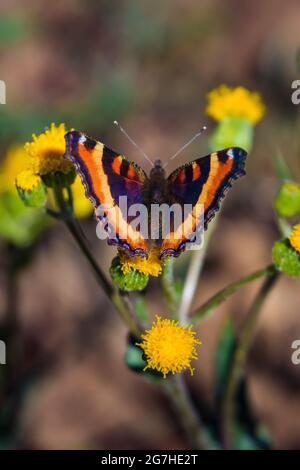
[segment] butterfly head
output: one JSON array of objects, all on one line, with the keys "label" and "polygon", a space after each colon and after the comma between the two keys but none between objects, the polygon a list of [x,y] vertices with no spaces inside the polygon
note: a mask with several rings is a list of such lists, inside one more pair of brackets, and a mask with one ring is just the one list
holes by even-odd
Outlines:
[{"label": "butterfly head", "polygon": [[164,178],[165,176],[165,170],[163,169],[161,160],[156,160],[155,159],[153,168],[152,168],[150,173],[150,177],[159,177]]}]

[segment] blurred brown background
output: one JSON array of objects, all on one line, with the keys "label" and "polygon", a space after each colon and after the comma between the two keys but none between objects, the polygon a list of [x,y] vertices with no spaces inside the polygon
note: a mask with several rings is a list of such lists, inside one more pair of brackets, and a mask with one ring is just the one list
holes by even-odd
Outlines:
[{"label": "blurred brown background", "polygon": [[[272,159],[279,150],[289,164],[294,175],[299,177],[299,128],[297,124],[297,107],[291,103],[291,82],[298,78],[296,55],[300,41],[299,35],[300,7],[298,0],[230,1],[214,0],[93,1],[73,0],[43,2],[28,0],[22,2],[0,0],[0,77],[7,85],[7,105],[0,107],[0,145],[3,155],[9,143],[29,140],[32,132],[40,132],[52,121],[85,131],[135,160],[148,172],[149,166],[112,124],[114,119],[119,120],[151,158],[166,159],[205,123],[210,129],[215,125],[205,117],[206,93],[219,84],[242,85],[261,92],[268,108],[267,116],[256,130],[254,147],[248,161],[247,177],[237,183],[226,199],[217,230],[211,243],[203,278],[196,295],[195,304],[200,304],[224,285],[270,262],[272,242],[278,237],[272,202],[278,188]],[[188,445],[167,403],[158,390],[126,368],[123,361],[127,333],[97,285],[78,249],[62,225],[57,224],[43,234],[31,263],[21,273],[18,283],[19,336],[27,366],[50,357],[30,387],[25,401],[18,414],[18,437],[21,447],[38,449],[93,448],[101,449],[184,448]],[[247,366],[250,402],[255,414],[272,432],[275,448],[300,448],[300,366],[291,365],[291,341],[300,338],[299,281],[282,277],[266,304],[259,321],[256,338]],[[233,315],[239,328],[258,285],[246,288],[231,299],[197,329],[202,343],[196,374],[190,382],[194,395],[204,397],[210,405],[214,383],[213,364],[218,331],[226,316]],[[114,251],[95,237],[95,223],[92,218],[81,224],[100,263],[108,270]],[[7,296],[5,245],[0,245],[0,316],[11,299]],[[207,139],[204,135],[173,163],[174,167],[207,152]],[[151,312],[163,314],[164,310],[157,282],[152,282],[146,294]]]}]

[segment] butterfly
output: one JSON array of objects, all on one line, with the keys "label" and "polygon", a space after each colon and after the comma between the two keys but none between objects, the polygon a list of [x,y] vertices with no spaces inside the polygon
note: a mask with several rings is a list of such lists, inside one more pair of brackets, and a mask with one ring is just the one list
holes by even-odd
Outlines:
[{"label": "butterfly", "polygon": [[[153,244],[159,248],[160,259],[169,256],[177,257],[196,239],[195,234],[199,229],[200,221],[196,208],[201,205],[202,209],[202,228],[206,229],[209,222],[219,209],[221,201],[231,186],[232,181],[245,174],[244,168],[247,152],[240,148],[234,147],[215,152],[186,164],[178,168],[166,177],[164,168],[159,160],[155,161],[148,177],[140,166],[98,141],[92,139],[82,132],[70,131],[65,135],[66,145],[65,157],[73,163],[82,180],[87,196],[94,206],[96,215],[104,224],[105,230],[109,233],[113,229],[114,236],[108,237],[108,242],[127,252],[131,256],[143,256],[147,257]],[[161,226],[163,222],[160,217],[157,229],[157,239],[153,240],[142,230],[140,225],[133,226],[129,210],[137,204],[150,208],[154,204],[163,204],[169,206],[176,204],[183,208],[187,205],[189,211],[177,225],[172,218],[168,233],[162,236]],[[120,201],[122,197],[126,197],[128,212],[123,211]],[[96,211],[100,206],[114,209],[113,211],[108,209],[101,215]]]}]

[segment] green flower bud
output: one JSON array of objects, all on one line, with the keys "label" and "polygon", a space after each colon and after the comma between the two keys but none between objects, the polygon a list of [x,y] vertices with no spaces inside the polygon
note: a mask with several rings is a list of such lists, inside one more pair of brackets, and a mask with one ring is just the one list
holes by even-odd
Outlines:
[{"label": "green flower bud", "polygon": [[25,170],[17,176],[16,181],[16,187],[19,195],[22,200],[26,206],[38,208],[42,207],[45,205],[47,198],[47,191],[45,186],[41,178],[37,175],[32,174],[30,170]]},{"label": "green flower bud", "polygon": [[124,360],[128,368],[132,371],[143,375],[147,379],[152,382],[156,383],[163,378],[163,374],[153,369],[148,369],[144,370],[147,365],[144,352],[141,347],[136,344],[138,339],[131,335],[130,335],[128,339],[127,349],[126,350]]},{"label": "green flower bud", "polygon": [[43,178],[42,176],[44,182],[47,187],[53,188],[58,186],[62,188],[68,187],[74,183],[76,177],[76,173],[74,168],[72,168],[68,173],[58,172],[51,173],[43,175]]},{"label": "green flower bud", "polygon": [[288,239],[284,239],[276,242],[275,243],[272,251],[273,261],[275,265],[278,270],[283,272],[292,277],[300,276],[300,257],[298,253],[293,249]]},{"label": "green flower bud", "polygon": [[284,217],[292,217],[300,213],[300,186],[293,182],[285,182],[280,189],[275,199],[275,209],[279,216]]},{"label": "green flower bud", "polygon": [[150,277],[140,272],[133,269],[128,272],[129,273],[124,274],[122,270],[119,255],[112,260],[110,272],[113,282],[122,290],[126,291],[130,291],[143,290],[147,285],[149,278]]},{"label": "green flower bud", "polygon": [[125,362],[128,368],[136,372],[143,372],[143,371],[147,364],[143,357],[144,353],[142,349],[139,347],[133,344],[129,343],[125,354]]},{"label": "green flower bud", "polygon": [[234,146],[242,148],[249,152],[252,146],[253,138],[253,126],[247,119],[239,117],[233,116],[227,116],[219,123],[210,138],[209,144],[212,151],[219,149],[226,148]]}]

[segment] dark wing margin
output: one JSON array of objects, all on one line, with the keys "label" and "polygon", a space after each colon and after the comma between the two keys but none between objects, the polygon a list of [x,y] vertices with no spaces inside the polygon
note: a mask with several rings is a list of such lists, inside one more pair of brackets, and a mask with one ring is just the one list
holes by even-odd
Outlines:
[{"label": "dark wing margin", "polygon": [[[126,250],[132,256],[146,256],[149,248],[148,241],[138,230],[131,227],[128,217],[128,209],[134,204],[143,202],[143,186],[147,176],[140,167],[98,141],[91,139],[83,133],[76,131],[72,131],[65,134],[66,146],[65,157],[73,163],[85,187],[86,195],[91,201],[94,206],[97,217],[106,223],[107,232],[113,229],[114,237],[109,237],[108,242]],[[120,203],[121,197],[126,198],[127,204],[125,208]],[[97,215],[101,212],[101,216]]]},{"label": "dark wing margin", "polygon": [[[193,208],[191,216],[193,217],[191,238],[199,223],[196,216],[196,206],[201,204],[203,208],[204,230],[206,230],[209,222],[220,208],[220,204],[226,193],[232,185],[232,182],[246,173],[244,169],[247,152],[240,148],[234,147],[216,152],[196,160],[175,170],[168,178],[168,182],[169,192],[176,202],[184,206],[184,204],[190,204]],[[165,240],[162,244],[161,251],[161,256],[177,256],[186,249],[187,242],[191,242],[190,237],[175,237],[171,232],[170,239]],[[183,226],[181,232],[184,232]]]}]

